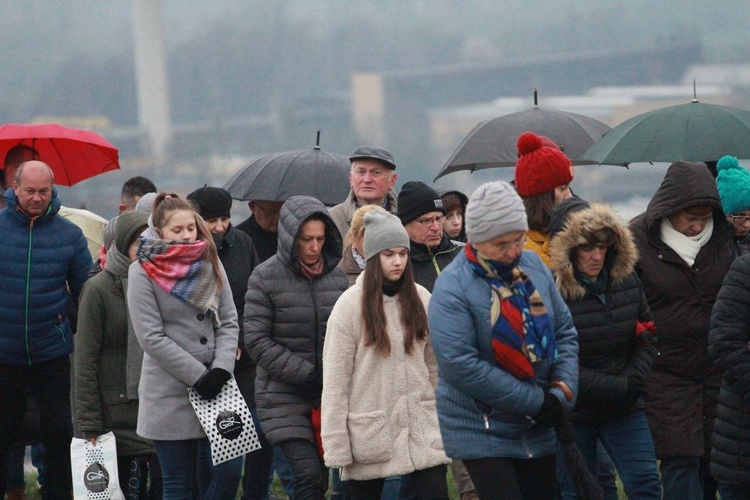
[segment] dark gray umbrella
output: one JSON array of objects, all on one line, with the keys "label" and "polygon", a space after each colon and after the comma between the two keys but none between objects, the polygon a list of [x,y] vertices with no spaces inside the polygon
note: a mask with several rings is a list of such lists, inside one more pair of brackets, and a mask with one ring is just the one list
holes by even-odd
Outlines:
[{"label": "dark gray umbrella", "polygon": [[289,151],[265,155],[251,162],[227,181],[223,187],[236,199],[245,201],[258,200],[285,201],[294,195],[305,195],[315,197],[327,206],[336,205],[345,199],[350,189],[349,176],[351,164],[347,156],[335,153],[321,151],[318,145],[314,149]]},{"label": "dark gray umbrella", "polygon": [[593,118],[574,113],[538,108],[536,90],[534,96],[535,106],[530,109],[498,117],[478,124],[467,136],[454,152],[434,179],[456,171],[467,170],[472,171],[490,168],[515,166],[518,156],[516,146],[517,139],[523,133],[528,131],[547,137],[556,143],[575,164],[582,164],[576,161],[581,154],[606,132],[610,130],[609,126]]}]

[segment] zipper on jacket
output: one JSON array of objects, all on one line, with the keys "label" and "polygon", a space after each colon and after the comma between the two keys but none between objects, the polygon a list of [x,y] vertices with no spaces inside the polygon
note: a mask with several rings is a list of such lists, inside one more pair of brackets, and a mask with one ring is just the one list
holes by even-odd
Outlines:
[{"label": "zipper on jacket", "polygon": [[314,363],[316,374],[319,370],[318,358],[319,342],[319,321],[317,299],[313,280],[308,280],[313,306],[315,326],[314,355]]},{"label": "zipper on jacket", "polygon": [[[450,253],[453,249],[449,250],[438,252],[434,254],[433,255],[430,251],[431,256],[431,260],[434,267],[437,275],[439,276],[441,274],[441,270],[436,260],[437,256],[444,254]],[[429,250],[429,245],[428,247],[428,252]]]},{"label": "zipper on jacket", "polygon": [[29,308],[30,286],[31,259],[33,236],[33,229],[35,218],[31,218],[29,228],[29,237],[27,255],[27,270],[26,277],[25,298],[24,327],[25,345],[27,354],[28,364],[31,365],[31,356],[29,344]]},{"label": "zipper on jacket", "polygon": [[483,417],[485,426],[485,430],[489,430],[489,417],[487,413],[484,413]]},{"label": "zipper on jacket", "polygon": [[528,458],[533,458],[534,456],[530,449],[529,448],[526,439],[526,434],[529,429],[535,424],[531,416],[526,416],[529,421],[529,426],[522,432],[521,441],[527,454]]},{"label": "zipper on jacket", "polygon": [[64,330],[60,325],[64,324],[63,323],[63,319],[61,314],[58,314],[58,323],[55,327],[60,333],[64,344],[66,342],[66,338]]}]

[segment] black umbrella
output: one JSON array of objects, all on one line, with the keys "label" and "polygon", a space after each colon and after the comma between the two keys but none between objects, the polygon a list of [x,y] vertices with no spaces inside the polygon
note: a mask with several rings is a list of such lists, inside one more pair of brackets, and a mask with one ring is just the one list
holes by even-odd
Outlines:
[{"label": "black umbrella", "polygon": [[516,143],[519,136],[527,130],[547,137],[556,143],[574,163],[578,164],[594,162],[577,162],[578,157],[611,127],[593,118],[574,113],[539,108],[537,104],[537,93],[535,89],[534,94],[534,108],[498,117],[478,124],[467,136],[457,148],[434,179],[436,180],[444,175],[461,170],[473,171],[490,168],[515,166],[518,157]]},{"label": "black umbrella", "polygon": [[285,201],[294,195],[305,195],[314,197],[329,206],[336,205],[345,199],[350,189],[349,176],[351,164],[347,156],[336,153],[322,152],[319,146],[319,132],[318,143],[313,150],[299,150],[268,154],[253,161],[229,179],[223,187],[236,199],[245,201],[256,200]]},{"label": "black umbrella", "polygon": [[584,458],[575,440],[575,431],[570,421],[566,418],[562,423],[555,427],[556,435],[562,446],[564,453],[564,460],[573,481],[574,487],[576,491],[577,498],[587,500],[599,500],[603,498],[603,491],[596,478],[590,471],[587,466]]}]

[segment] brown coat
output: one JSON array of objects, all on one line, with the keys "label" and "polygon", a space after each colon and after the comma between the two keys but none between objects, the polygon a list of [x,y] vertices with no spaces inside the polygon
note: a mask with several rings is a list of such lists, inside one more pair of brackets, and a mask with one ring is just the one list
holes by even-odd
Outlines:
[{"label": "brown coat", "polygon": [[[630,224],[640,256],[636,269],[643,284],[656,327],[658,355],[647,384],[644,400],[658,458],[702,456],[708,452],[721,376],[715,368],[708,352],[709,321],[714,302],[733,257],[731,246],[731,232],[723,213],[716,185],[707,167],[701,163],[674,163],[668,170],[662,183],[644,213],[632,220]],[[700,249],[692,268],[661,240],[660,223],[663,218],[694,206],[714,206],[714,227],[711,239]]]}]

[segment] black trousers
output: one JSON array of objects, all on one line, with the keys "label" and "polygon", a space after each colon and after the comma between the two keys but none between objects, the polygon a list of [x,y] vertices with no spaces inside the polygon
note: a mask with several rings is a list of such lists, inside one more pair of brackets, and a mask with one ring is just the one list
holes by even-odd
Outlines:
[{"label": "black trousers", "polygon": [[543,457],[529,459],[491,458],[464,460],[465,465],[474,484],[477,493],[480,498],[495,499],[499,500],[504,499],[512,500],[523,499],[533,500],[556,499],[557,492],[556,469],[556,457],[554,453]]},{"label": "black trousers", "polygon": [[68,354],[48,361],[26,365],[0,365],[0,492],[5,491],[6,483],[7,457],[10,448],[13,444],[25,414],[27,390],[33,395],[38,404],[40,412],[42,441],[45,449],[44,469],[45,481],[43,492],[44,498],[66,499],[71,498],[72,488],[70,453],[70,445],[72,437],[72,425],[70,403],[70,360]]},{"label": "black trousers", "polygon": [[[417,492],[419,500],[448,500],[448,495],[446,473],[446,466],[440,465],[426,469],[414,471],[409,475]],[[380,500],[385,478],[378,479],[368,480],[362,481],[350,480],[348,482],[351,498],[355,499],[372,500]]]}]

